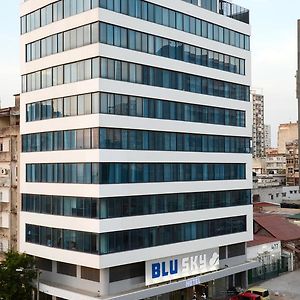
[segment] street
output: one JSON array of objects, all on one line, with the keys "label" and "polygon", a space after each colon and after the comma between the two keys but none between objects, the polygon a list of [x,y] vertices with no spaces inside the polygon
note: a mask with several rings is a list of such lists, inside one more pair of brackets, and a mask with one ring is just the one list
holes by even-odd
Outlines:
[{"label": "street", "polygon": [[[263,282],[260,286],[267,288],[268,288],[271,294],[271,300],[299,300],[300,298],[300,270],[296,270],[298,271],[291,272],[270,280]],[[279,292],[279,296],[274,296],[275,292]]]}]

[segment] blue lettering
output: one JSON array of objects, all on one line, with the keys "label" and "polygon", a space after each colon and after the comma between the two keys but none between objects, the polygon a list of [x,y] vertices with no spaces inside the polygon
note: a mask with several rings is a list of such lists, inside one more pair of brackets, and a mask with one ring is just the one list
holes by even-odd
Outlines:
[{"label": "blue lettering", "polygon": [[166,270],[166,263],[164,262],[162,262],[162,276],[168,276],[169,274]]},{"label": "blue lettering", "polygon": [[159,278],[160,276],[160,263],[154,263],[156,264],[152,264],[152,279]]},{"label": "blue lettering", "polygon": [[170,260],[170,274],[173,275],[178,273],[178,260],[176,259],[174,260]]}]

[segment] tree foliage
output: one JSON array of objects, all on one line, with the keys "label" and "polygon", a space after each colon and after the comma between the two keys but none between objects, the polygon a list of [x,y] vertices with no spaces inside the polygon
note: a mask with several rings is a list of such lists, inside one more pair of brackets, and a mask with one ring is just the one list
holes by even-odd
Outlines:
[{"label": "tree foliage", "polygon": [[25,254],[21,254],[12,251],[5,254],[5,259],[0,265],[0,300],[31,300],[32,298],[33,287],[32,283],[36,276],[36,272],[34,269],[34,257]]}]

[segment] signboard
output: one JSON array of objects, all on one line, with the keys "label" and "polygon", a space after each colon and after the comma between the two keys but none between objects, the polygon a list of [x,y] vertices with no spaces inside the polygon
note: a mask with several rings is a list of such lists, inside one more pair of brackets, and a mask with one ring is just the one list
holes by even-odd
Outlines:
[{"label": "signboard", "polygon": [[186,277],[197,275],[208,272],[218,270],[219,268],[219,251],[218,247],[213,249],[209,249],[202,251],[187,254],[159,259],[150,261],[146,261],[146,285],[151,285]]}]

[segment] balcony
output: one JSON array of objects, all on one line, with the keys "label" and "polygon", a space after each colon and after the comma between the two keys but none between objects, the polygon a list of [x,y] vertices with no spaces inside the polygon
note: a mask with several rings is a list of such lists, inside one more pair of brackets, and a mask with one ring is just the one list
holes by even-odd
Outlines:
[{"label": "balcony", "polygon": [[0,204],[3,203],[9,203],[10,201],[10,189],[8,188],[0,188]]},{"label": "balcony", "polygon": [[12,160],[11,153],[9,152],[4,152],[0,151],[0,161],[3,162],[10,162]]},{"label": "balcony", "polygon": [[184,1],[201,7],[208,10],[215,12],[217,12],[217,0],[199,0],[201,1],[195,0],[182,0]]},{"label": "balcony", "polygon": [[7,212],[1,212],[0,215],[0,228],[6,228],[6,229],[10,228],[9,223],[9,213]]},{"label": "balcony", "polygon": [[0,166],[0,190],[3,187],[10,187],[11,185],[10,170],[6,168],[1,168]]},{"label": "balcony", "polygon": [[9,243],[8,239],[7,239],[3,237],[4,238],[0,238],[0,252],[7,252],[9,249]]},{"label": "balcony", "polygon": [[[224,0],[219,0],[219,10],[219,14],[226,16],[239,21],[249,24],[249,10]],[[217,2],[218,0],[183,0],[183,1],[199,6],[203,8],[217,13]],[[258,104],[259,107],[262,104]]]},{"label": "balcony", "polygon": [[242,22],[248,24],[249,24],[250,18],[250,14],[248,9],[241,7],[232,3],[228,2],[224,0],[219,0],[219,13],[223,15]]}]

